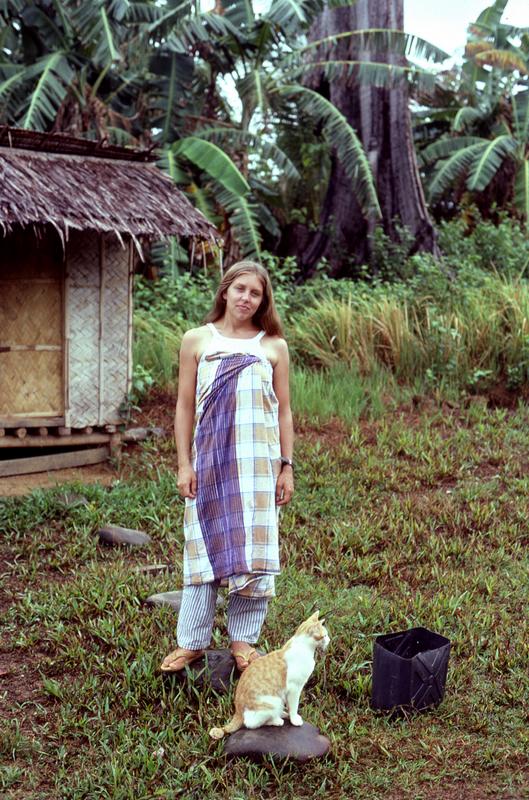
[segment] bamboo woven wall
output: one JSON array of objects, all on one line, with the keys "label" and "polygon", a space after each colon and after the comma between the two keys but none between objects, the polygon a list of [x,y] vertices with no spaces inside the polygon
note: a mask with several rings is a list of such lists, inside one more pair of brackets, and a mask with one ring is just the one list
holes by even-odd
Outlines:
[{"label": "bamboo woven wall", "polygon": [[33,419],[51,417],[62,417],[64,408],[63,366],[63,258],[58,239],[36,238],[31,230],[19,230],[1,240],[0,251],[0,425],[16,425],[19,419]]},{"label": "bamboo woven wall", "polygon": [[71,232],[67,248],[66,302],[68,339],[68,380],[69,392],[66,416],[66,424],[72,427],[120,423],[119,408],[127,394],[131,369],[130,358],[131,243],[123,248],[115,236],[98,234],[94,232]]}]

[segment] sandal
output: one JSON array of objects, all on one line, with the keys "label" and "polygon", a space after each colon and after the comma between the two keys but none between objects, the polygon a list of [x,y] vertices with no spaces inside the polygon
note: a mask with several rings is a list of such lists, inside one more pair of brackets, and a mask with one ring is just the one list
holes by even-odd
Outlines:
[{"label": "sandal", "polygon": [[180,671],[204,655],[205,651],[201,650],[194,651],[183,648],[178,648],[171,652],[163,661],[160,667],[161,672],[176,672]]},{"label": "sandal", "polygon": [[251,647],[248,649],[244,651],[234,650],[231,651],[232,655],[236,662],[237,667],[240,672],[242,672],[252,663],[258,658],[262,656],[258,651]]}]

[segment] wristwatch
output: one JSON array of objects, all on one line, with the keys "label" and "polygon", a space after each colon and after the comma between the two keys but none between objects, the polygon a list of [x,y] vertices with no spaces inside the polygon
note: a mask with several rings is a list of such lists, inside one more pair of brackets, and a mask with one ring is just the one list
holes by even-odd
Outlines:
[{"label": "wristwatch", "polygon": [[280,460],[282,466],[288,465],[292,467],[293,470],[294,468],[294,464],[292,460],[292,459],[282,456],[281,455]]}]

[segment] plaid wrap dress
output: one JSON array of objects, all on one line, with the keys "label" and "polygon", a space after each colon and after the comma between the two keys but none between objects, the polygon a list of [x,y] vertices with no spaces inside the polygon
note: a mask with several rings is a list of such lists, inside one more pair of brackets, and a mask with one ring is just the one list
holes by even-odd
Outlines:
[{"label": "plaid wrap dress", "polygon": [[194,499],[186,499],[184,519],[184,586],[218,581],[232,592],[253,597],[269,597],[274,595],[274,575],[279,573],[278,512],[275,501],[275,487],[280,468],[280,448],[277,399],[272,386],[272,367],[265,355],[260,342],[264,332],[251,339],[234,339],[222,336],[210,322],[212,338],[199,362],[197,373],[195,431],[192,452],[193,465],[197,475],[197,493]]}]

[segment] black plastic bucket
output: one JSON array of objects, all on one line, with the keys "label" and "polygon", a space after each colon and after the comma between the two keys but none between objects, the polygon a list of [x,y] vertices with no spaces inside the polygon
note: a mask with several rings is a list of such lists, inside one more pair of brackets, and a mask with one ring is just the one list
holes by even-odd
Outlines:
[{"label": "black plastic bucket", "polygon": [[374,709],[389,710],[399,707],[418,710],[436,706],[440,703],[444,695],[450,648],[450,640],[421,626],[407,631],[379,636],[374,642],[371,704]]}]

